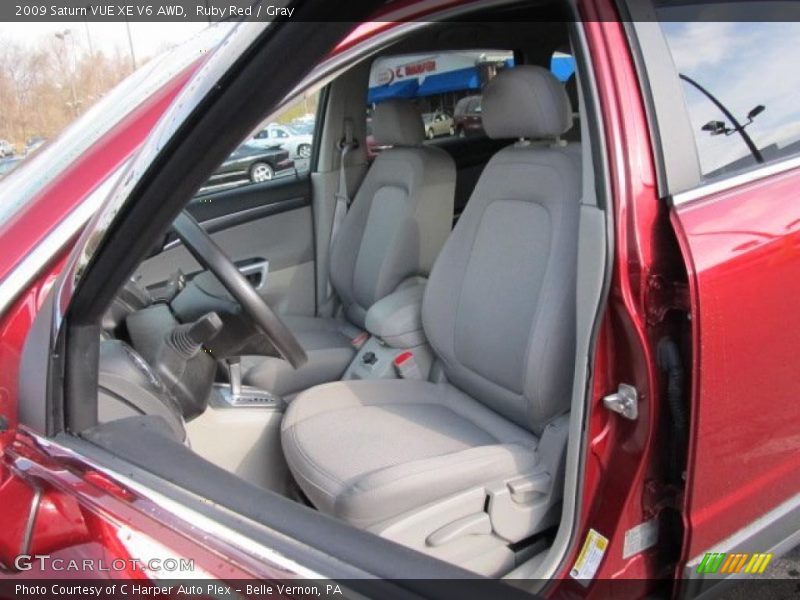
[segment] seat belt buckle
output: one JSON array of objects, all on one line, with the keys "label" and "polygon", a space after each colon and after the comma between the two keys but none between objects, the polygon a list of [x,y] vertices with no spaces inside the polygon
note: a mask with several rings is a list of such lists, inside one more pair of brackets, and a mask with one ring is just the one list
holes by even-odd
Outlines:
[{"label": "seat belt buckle", "polygon": [[393,360],[393,365],[398,377],[402,379],[421,380],[422,376],[419,366],[412,352],[406,351],[396,356]]},{"label": "seat belt buckle", "polygon": [[351,339],[351,345],[357,350],[364,346],[369,338],[369,334],[366,332],[362,332],[358,334],[358,335]]}]

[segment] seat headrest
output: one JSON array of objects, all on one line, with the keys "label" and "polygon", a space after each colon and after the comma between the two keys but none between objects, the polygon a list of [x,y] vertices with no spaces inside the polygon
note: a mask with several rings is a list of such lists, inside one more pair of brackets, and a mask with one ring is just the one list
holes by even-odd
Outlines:
[{"label": "seat headrest", "polygon": [[424,127],[421,115],[411,101],[404,99],[389,99],[377,105],[372,118],[372,130],[375,141],[378,145],[411,146],[421,144],[424,138]]},{"label": "seat headrest", "polygon": [[564,87],[549,70],[539,66],[529,65],[521,65],[501,72],[487,84],[484,90],[482,104],[482,113],[483,128],[488,136],[495,139],[510,138],[554,138],[560,136],[570,129],[572,122],[572,110]]}]

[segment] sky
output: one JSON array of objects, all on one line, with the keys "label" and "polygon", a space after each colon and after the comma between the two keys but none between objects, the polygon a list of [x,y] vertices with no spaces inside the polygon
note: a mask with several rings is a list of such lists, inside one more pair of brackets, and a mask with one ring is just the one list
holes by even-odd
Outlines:
[{"label": "sky", "polygon": [[[797,99],[800,88],[800,72],[794,60],[800,27],[797,23],[766,22],[762,23],[716,22],[674,22],[663,24],[675,64],[680,72],[691,77],[715,95],[741,122],[745,122],[747,113],[760,104],[766,109],[746,128],[758,148],[764,148],[774,144],[780,148],[800,140],[800,104]],[[696,88],[684,84],[684,93],[697,141],[703,172],[709,172],[750,154],[739,135],[711,135],[701,130],[702,126],[712,120],[728,121]]]},{"label": "sky", "polygon": [[[10,41],[24,45],[35,45],[44,38],[52,37],[57,33],[69,29],[77,48],[87,51],[90,39],[95,52],[100,51],[110,54],[115,53],[117,49],[124,55],[130,53],[125,23],[85,22],[59,22],[4,23],[0,24],[0,48],[5,41]],[[205,28],[209,24],[202,22],[188,22],[184,23],[168,22],[159,23],[149,22],[131,22],[130,27],[134,50],[137,59],[151,57],[166,48],[176,45]]]}]

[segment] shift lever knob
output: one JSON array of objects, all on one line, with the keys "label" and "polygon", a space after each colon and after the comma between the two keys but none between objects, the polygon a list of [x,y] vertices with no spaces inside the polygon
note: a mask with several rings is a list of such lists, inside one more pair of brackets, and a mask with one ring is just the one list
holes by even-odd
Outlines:
[{"label": "shift lever knob", "polygon": [[241,357],[237,356],[227,358],[226,360],[228,367],[230,386],[231,398],[234,399],[238,398],[241,394],[242,379],[241,368]]}]

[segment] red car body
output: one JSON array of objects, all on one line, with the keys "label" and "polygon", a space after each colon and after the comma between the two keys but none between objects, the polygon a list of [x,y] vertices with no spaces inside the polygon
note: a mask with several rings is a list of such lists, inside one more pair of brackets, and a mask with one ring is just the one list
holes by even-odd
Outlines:
[{"label": "red car body", "polygon": [[[800,392],[794,338],[800,324],[794,288],[800,286],[800,169],[788,171],[702,196],[678,207],[669,207],[659,198],[654,148],[642,88],[626,29],[608,0],[586,0],[579,3],[602,111],[615,226],[612,280],[596,343],[582,497],[570,549],[550,593],[560,590],[579,595],[617,590],[633,597],[651,592],[653,578],[680,577],[687,563],[800,493],[799,413],[796,402]],[[305,572],[283,558],[247,555],[229,539],[207,535],[214,528],[208,523],[190,523],[137,489],[95,468],[91,461],[16,426],[17,379],[23,345],[44,297],[60,272],[71,243],[53,254],[0,318],[0,413],[5,421],[0,432],[0,559],[10,564],[28,536],[28,554],[132,559],[132,548],[119,533],[122,527],[156,541],[180,557],[194,557],[198,566],[218,579],[300,577]],[[75,161],[1,230],[0,281],[8,276],[104,177],[134,153],[201,63],[201,59],[155,94]],[[690,437],[684,490],[666,489],[659,484],[666,439],[660,411],[666,402],[657,367],[656,345],[664,329],[666,312],[678,306],[691,313],[691,378]],[[666,563],[656,547],[625,559],[621,547],[629,529],[659,516],[666,508],[681,516],[678,560]],[[590,528],[602,532],[612,541],[596,577],[609,587],[584,589],[567,575]],[[603,408],[603,398],[624,382],[634,384],[644,399],[638,421],[623,420]],[[337,54],[395,26],[388,19],[362,25],[335,49]],[[433,10],[426,2],[410,2],[388,14],[422,16]],[[132,567],[107,576],[145,577]],[[32,526],[24,517],[35,503],[38,509]],[[768,407],[753,403],[754,398],[774,398]],[[688,286],[675,274],[686,271]],[[26,576],[42,576],[34,568]]]}]

